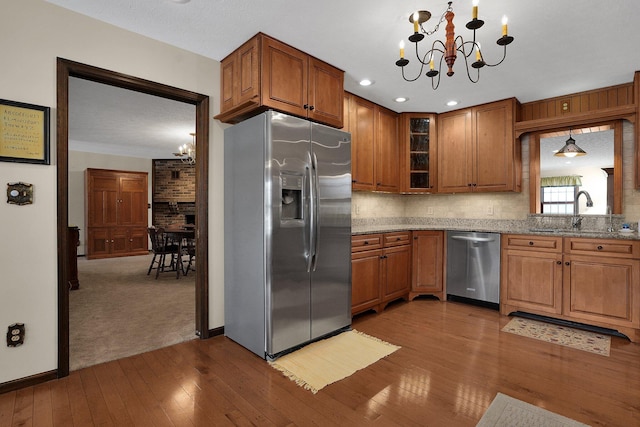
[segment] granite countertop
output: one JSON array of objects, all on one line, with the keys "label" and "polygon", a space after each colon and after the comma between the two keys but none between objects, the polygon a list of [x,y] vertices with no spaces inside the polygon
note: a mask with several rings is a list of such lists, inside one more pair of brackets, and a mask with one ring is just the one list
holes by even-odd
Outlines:
[{"label": "granite countertop", "polygon": [[368,234],[418,230],[444,230],[490,232],[505,234],[517,234],[538,235],[560,237],[577,237],[611,239],[640,240],[640,236],[636,230],[626,233],[617,231],[611,232],[589,229],[580,230],[536,227],[525,221],[495,220],[491,221],[473,220],[455,220],[447,219],[433,221],[427,224],[422,224],[406,219],[402,219],[394,224],[382,220],[362,221],[352,223],[352,235]]}]

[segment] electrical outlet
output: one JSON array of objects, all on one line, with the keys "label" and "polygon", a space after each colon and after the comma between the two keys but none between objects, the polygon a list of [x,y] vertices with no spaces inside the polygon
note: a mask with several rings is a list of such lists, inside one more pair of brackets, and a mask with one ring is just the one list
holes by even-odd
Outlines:
[{"label": "electrical outlet", "polygon": [[434,215],[434,211],[433,207],[427,207],[426,212],[427,215]]},{"label": "electrical outlet", "polygon": [[356,203],[355,208],[355,213],[356,215],[360,215],[360,205],[357,205]]},{"label": "electrical outlet", "polygon": [[23,344],[25,336],[25,327],[23,323],[16,323],[8,326],[7,339],[7,347],[15,347]]},{"label": "electrical outlet", "polygon": [[494,213],[493,205],[488,205],[486,209],[486,214],[489,215],[493,215]]}]

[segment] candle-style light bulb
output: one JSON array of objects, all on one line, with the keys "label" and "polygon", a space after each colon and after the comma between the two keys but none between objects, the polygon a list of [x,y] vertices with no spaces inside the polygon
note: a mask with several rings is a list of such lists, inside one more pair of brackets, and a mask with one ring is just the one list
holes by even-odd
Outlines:
[{"label": "candle-style light bulb", "polygon": [[478,6],[479,0],[473,0],[472,5],[473,5],[472,12],[472,19],[477,19],[478,17]]},{"label": "candle-style light bulb", "polygon": [[433,52],[431,52],[429,64],[430,68],[430,70],[433,70],[434,68],[434,56]]},{"label": "candle-style light bulb", "polygon": [[502,36],[506,36],[508,32],[507,29],[507,27],[508,19],[506,15],[502,17]]},{"label": "candle-style light bulb", "polygon": [[481,48],[480,43],[476,43],[476,61],[481,61]]},{"label": "candle-style light bulb", "polygon": [[400,58],[403,59],[404,57],[404,51],[405,45],[404,40],[401,40],[399,44],[400,52]]},{"label": "candle-style light bulb", "polygon": [[419,14],[416,10],[416,12],[414,12],[413,17],[414,33],[418,33],[419,31]]}]

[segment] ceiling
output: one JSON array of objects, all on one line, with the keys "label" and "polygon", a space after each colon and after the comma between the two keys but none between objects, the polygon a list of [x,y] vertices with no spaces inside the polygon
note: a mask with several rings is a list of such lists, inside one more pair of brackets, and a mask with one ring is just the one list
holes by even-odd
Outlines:
[{"label": "ceiling", "polygon": [[154,159],[176,158],[173,153],[177,151],[179,146],[193,141],[190,133],[195,132],[195,105],[188,104],[78,78],[70,77],[69,84],[69,150]]},{"label": "ceiling", "polygon": [[[414,32],[407,16],[416,9],[430,9],[433,18],[425,24],[425,29],[432,29],[448,5],[446,1],[327,0],[269,1],[231,0],[99,0],[47,0],[49,2],[216,60],[222,59],[257,32],[263,32],[344,70],[346,90],[398,112],[420,111],[437,113],[515,96],[521,103],[619,84],[632,82],[634,71],[640,70],[640,58],[635,49],[640,36],[640,11],[635,0],[607,2],[593,0],[545,1],[479,0],[479,18],[486,22],[476,35],[488,63],[498,61],[503,51],[494,43],[501,35],[501,17],[506,14],[509,19],[509,32],[516,40],[509,46],[506,60],[499,67],[482,69],[479,84],[468,82],[462,56],[458,56],[452,78],[443,74],[439,89],[434,91],[428,78],[422,76],[414,83],[404,82],[395,61],[399,58],[398,42]],[[457,33],[467,39],[472,33],[463,26],[471,17],[471,0],[453,3]],[[407,67],[407,75],[418,73],[413,48],[407,40],[406,56],[411,62]],[[360,87],[357,82],[365,77],[375,82],[370,87]],[[393,100],[401,95],[410,100],[400,105]],[[437,33],[438,39],[444,39],[444,24]],[[448,100],[459,101],[456,107],[446,106]]]}]

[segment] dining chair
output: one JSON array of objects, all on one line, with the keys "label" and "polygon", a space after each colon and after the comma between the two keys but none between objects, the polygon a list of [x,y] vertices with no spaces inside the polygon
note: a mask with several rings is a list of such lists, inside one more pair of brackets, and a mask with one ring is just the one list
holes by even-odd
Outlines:
[{"label": "dining chair", "polygon": [[[152,246],[153,257],[149,267],[147,275],[149,275],[154,268],[156,271],[156,280],[158,277],[160,272],[165,272],[166,267],[170,269],[166,271],[176,271],[179,252],[179,245],[171,240],[169,235],[162,227],[149,227],[148,232]],[[169,255],[169,265],[166,264],[167,260],[167,255]]]}]

